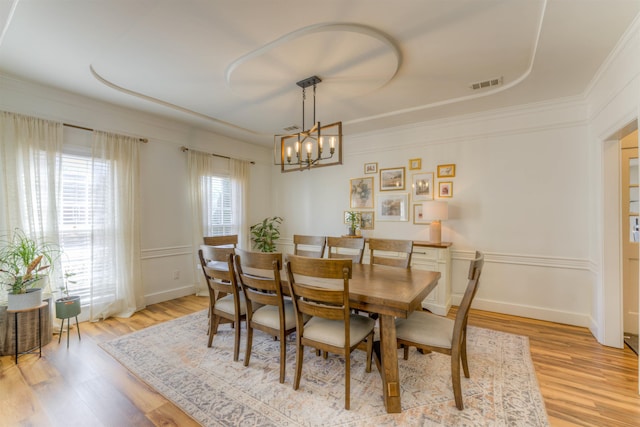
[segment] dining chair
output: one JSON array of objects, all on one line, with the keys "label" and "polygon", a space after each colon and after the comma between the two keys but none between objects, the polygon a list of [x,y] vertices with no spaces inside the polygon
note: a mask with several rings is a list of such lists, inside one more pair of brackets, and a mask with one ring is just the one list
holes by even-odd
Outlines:
[{"label": "dining chair", "polygon": [[[293,388],[298,391],[301,376],[304,353],[304,346],[310,346],[316,349],[343,356],[345,360],[345,409],[350,409],[350,377],[351,353],[356,348],[366,350],[366,372],[371,372],[371,358],[373,343],[375,321],[370,318],[351,313],[349,301],[349,282],[352,272],[352,259],[319,259],[290,255],[287,259],[286,266],[289,288],[296,315],[296,367]],[[304,315],[312,316],[304,323]]]},{"label": "dining chair", "polygon": [[304,256],[306,257],[323,258],[326,245],[326,236],[317,236],[301,235],[293,234],[294,250],[294,255]]},{"label": "dining chair", "polygon": [[462,300],[456,314],[455,320],[423,311],[415,311],[406,319],[396,319],[396,332],[398,346],[404,347],[404,359],[408,360],[408,347],[415,347],[426,352],[433,351],[446,354],[451,356],[451,372],[453,388],[456,405],[459,410],[464,409],[460,377],[460,367],[461,363],[466,378],[470,377],[466,350],[467,332],[467,322],[470,307],[477,291],[484,261],[484,255],[476,250],[475,258],[471,260],[468,275],[468,283]]},{"label": "dining chair", "polygon": [[[381,239],[371,238],[369,240],[370,258],[370,264],[377,264],[405,268],[410,268],[413,249],[413,241],[409,240]],[[397,253],[397,255],[392,255],[391,252]]]},{"label": "dining chair", "polygon": [[210,246],[214,246],[233,247],[233,248],[237,247],[238,241],[238,234],[234,235],[229,235],[207,236],[203,237],[204,244]]},{"label": "dining chair", "polygon": [[198,251],[200,262],[207,284],[210,301],[209,308],[209,332],[208,347],[212,346],[213,339],[218,330],[218,326],[222,323],[232,323],[235,332],[234,343],[234,361],[238,361],[241,332],[241,321],[246,319],[246,305],[244,296],[239,290],[233,262],[234,248],[230,247],[219,247],[204,245]]},{"label": "dining chair", "polygon": [[280,383],[284,382],[285,378],[286,356],[286,337],[296,331],[295,315],[292,300],[283,298],[280,273],[282,266],[282,253],[270,253],[252,252],[236,249],[234,260],[236,270],[245,298],[247,309],[247,316],[246,320],[247,332],[246,351],[244,361],[244,366],[248,366],[252,350],[253,330],[257,329],[277,338],[280,340]]},{"label": "dining chair", "polygon": [[[327,237],[327,246],[328,258],[352,259],[353,263],[361,264],[362,262],[365,246],[365,241],[364,237],[350,238],[352,237]],[[339,252],[340,249],[347,249],[347,252]]]}]

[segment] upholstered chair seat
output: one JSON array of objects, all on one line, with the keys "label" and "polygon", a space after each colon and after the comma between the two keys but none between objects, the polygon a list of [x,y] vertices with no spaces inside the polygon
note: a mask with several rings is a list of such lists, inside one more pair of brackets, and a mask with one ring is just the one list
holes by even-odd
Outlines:
[{"label": "upholstered chair seat", "polygon": [[[338,347],[345,347],[345,341],[344,322],[339,320],[331,320],[319,317],[312,317],[305,325],[304,331],[305,337],[311,340]],[[353,347],[366,338],[370,333],[375,324],[375,320],[368,317],[352,314],[350,317],[350,340],[349,347]]]}]

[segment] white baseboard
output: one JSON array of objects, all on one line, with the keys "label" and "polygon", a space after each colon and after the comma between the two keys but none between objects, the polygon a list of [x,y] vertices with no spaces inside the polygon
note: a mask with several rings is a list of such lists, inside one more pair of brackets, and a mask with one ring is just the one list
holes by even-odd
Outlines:
[{"label": "white baseboard", "polygon": [[[547,308],[507,303],[496,301],[475,298],[472,305],[472,308],[480,310],[488,311],[542,320],[583,327],[592,328],[592,323],[590,317],[585,314],[554,310]],[[452,295],[452,304],[458,307],[462,298],[462,295]]]},{"label": "white baseboard", "polygon": [[196,285],[188,285],[179,288],[173,289],[166,291],[145,295],[145,304],[148,305],[159,303],[190,295],[194,295],[196,292]]}]

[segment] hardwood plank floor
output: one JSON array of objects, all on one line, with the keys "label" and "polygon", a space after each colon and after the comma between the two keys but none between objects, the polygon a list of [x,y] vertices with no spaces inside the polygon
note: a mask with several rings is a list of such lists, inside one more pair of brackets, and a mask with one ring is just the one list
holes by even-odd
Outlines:
[{"label": "hardwood plank floor", "polygon": [[[111,319],[95,323],[80,323],[82,340],[78,341],[77,332],[72,329],[70,347],[67,351],[65,335],[59,345],[56,338],[43,348],[42,360],[35,355],[22,356],[16,366],[12,356],[0,356],[0,426],[194,426],[199,425],[176,407],[131,374],[101,349],[97,344],[124,334],[207,308],[208,297],[189,296],[171,301],[152,305],[128,319]],[[528,336],[533,361],[551,425],[556,426],[640,426],[640,397],[638,393],[638,358],[631,350],[611,348],[599,345],[587,329],[477,310],[471,310],[468,324]],[[454,307],[448,316],[456,316]],[[473,374],[473,360],[469,363]]]}]

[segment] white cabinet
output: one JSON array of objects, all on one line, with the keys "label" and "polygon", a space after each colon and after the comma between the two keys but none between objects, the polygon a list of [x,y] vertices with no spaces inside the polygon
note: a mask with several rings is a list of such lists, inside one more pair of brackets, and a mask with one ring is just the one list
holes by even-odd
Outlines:
[{"label": "white cabinet", "polygon": [[445,242],[438,244],[415,241],[413,251],[411,268],[414,269],[437,271],[441,273],[441,277],[437,286],[422,302],[422,307],[430,311],[435,314],[445,316],[449,311],[451,304],[451,254],[450,249],[451,243]]}]

